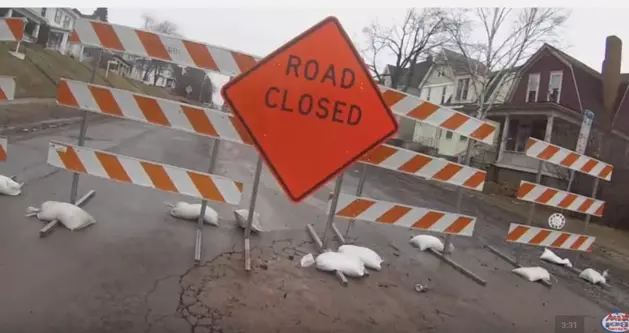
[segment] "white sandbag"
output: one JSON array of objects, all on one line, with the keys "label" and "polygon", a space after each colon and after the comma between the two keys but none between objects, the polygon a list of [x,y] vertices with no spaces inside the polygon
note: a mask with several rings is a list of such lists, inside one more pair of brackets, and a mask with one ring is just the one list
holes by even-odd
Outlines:
[{"label": "white sandbag", "polygon": [[379,271],[381,268],[381,264],[384,260],[374,251],[366,247],[351,245],[343,245],[338,248],[338,252],[341,253],[354,256],[361,260],[365,267]]},{"label": "white sandbag", "polygon": [[95,219],[80,207],[69,203],[53,201],[46,201],[40,206],[42,207],[38,209],[31,207],[28,208],[29,213],[38,211],[37,218],[41,220],[49,222],[55,220],[56,220],[63,224],[64,226],[73,231],[82,229],[95,223]]},{"label": "white sandbag", "polygon": [[572,265],[569,259],[567,258],[562,259],[553,252],[547,248],[545,248],[543,253],[540,257],[540,259],[544,260],[560,265],[564,265],[568,267],[572,267]]},{"label": "white sandbag", "polygon": [[317,269],[324,271],[338,271],[350,277],[362,277],[365,273],[365,268],[361,261],[358,258],[344,254],[330,251],[318,255],[315,261]]},{"label": "white sandbag", "polygon": [[23,183],[18,183],[11,179],[11,178],[1,175],[0,176],[0,194],[2,194],[12,196],[17,196],[21,194],[21,189],[23,185]]},{"label": "white sandbag", "polygon": [[537,266],[538,267],[522,267],[514,269],[511,271],[523,277],[529,281],[534,282],[540,280],[550,283],[550,276],[549,272],[545,269],[541,267]]},{"label": "white sandbag", "polygon": [[301,267],[309,267],[316,262],[313,255],[309,253],[309,254],[306,255],[302,257],[300,264],[301,264]]},{"label": "white sandbag", "polygon": [[[234,211],[235,217],[237,222],[240,227],[244,229],[247,225],[247,221],[249,212],[248,209],[241,209]],[[252,231],[257,232],[263,232],[263,230],[261,226],[259,213],[254,211],[252,225]]]},{"label": "white sandbag", "polygon": [[27,216],[31,216],[35,215],[39,220],[49,222],[55,220],[58,215],[58,210],[54,207],[61,202],[53,201],[47,201],[43,203],[40,208],[29,206],[27,209]]},{"label": "white sandbag", "polygon": [[[169,211],[170,215],[177,218],[188,220],[192,220],[197,221],[201,213],[201,204],[191,204],[184,202],[177,202],[175,205],[168,203],[165,204],[171,208]],[[218,214],[215,210],[208,206],[206,208],[204,215],[204,223],[215,226],[219,226],[219,218]]]},{"label": "white sandbag", "polygon": [[[411,238],[409,242],[413,245],[417,247],[422,251],[429,249],[433,249],[440,252],[443,252],[444,246],[443,242],[438,238],[434,236],[430,235],[419,235]],[[454,251],[454,246],[451,242],[449,245],[449,252]]]},{"label": "white sandbag", "polygon": [[598,272],[591,268],[587,268],[581,272],[579,276],[581,278],[593,284],[606,283],[607,271],[605,271],[602,275]]}]

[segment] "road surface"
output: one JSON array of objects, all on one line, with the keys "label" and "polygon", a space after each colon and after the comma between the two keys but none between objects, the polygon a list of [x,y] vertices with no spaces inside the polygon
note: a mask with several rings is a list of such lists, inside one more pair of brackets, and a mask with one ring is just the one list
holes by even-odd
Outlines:
[{"label": "road surface", "polygon": [[[0,164],[1,174],[14,175],[26,183],[21,197],[0,197],[0,296],[0,327],[3,332],[333,332],[553,332],[556,314],[584,315],[587,332],[601,332],[600,319],[614,308],[628,305],[625,289],[609,291],[589,285],[564,269],[538,263],[539,248],[527,248],[524,260],[548,268],[558,279],[552,288],[523,280],[509,271],[514,268],[481,247],[485,241],[508,252],[514,249],[502,241],[510,222],[516,222],[512,213],[485,205],[480,194],[466,195],[463,213],[479,217],[474,238],[455,237],[456,250],[452,258],[487,281],[484,288],[429,254],[409,246],[408,239],[419,232],[358,221],[351,235],[353,242],[373,248],[386,259],[382,270],[360,280],[351,279],[348,287],[342,288],[334,276],[299,266],[301,255],[316,252],[303,227],[312,222],[321,233],[324,227],[326,201],[333,182],[300,205],[293,205],[285,197],[266,168],[263,173],[257,206],[265,231],[253,239],[253,274],[244,274],[241,232],[235,225],[232,206],[210,203],[221,217],[221,227],[205,227],[202,266],[193,266],[195,224],[169,217],[164,202],[197,200],[127,184],[122,184],[90,176],[80,177],[79,195],[93,188],[97,194],[84,208],[98,220],[96,225],[76,233],[58,227],[47,239],[37,238],[42,222],[24,216],[27,206],[37,206],[47,200],[68,200],[72,175],[45,164],[49,140],[77,143],[78,127],[74,125],[35,132],[19,132],[11,137],[8,162]],[[85,145],[89,147],[206,172],[212,139],[128,121],[95,118],[91,120]],[[454,212],[456,192],[451,188],[369,166],[365,196]],[[239,208],[247,208],[256,158],[253,148],[221,141],[217,173],[245,183],[245,194]],[[354,194],[362,166],[347,171],[342,191]],[[429,287],[425,294],[413,291],[417,282]],[[345,230],[346,221],[338,220],[339,229]]]}]

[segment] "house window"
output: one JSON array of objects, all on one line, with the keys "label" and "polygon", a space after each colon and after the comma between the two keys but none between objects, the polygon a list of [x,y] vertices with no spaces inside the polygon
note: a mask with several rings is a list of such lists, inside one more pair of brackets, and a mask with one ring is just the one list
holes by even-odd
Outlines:
[{"label": "house window", "polygon": [[459,79],[457,82],[457,86],[456,99],[459,101],[464,101],[468,99],[469,85],[470,80],[469,78],[465,78],[463,79]]},{"label": "house window", "polygon": [[444,69],[445,68],[441,67],[437,69],[437,77],[439,78],[444,76]]},{"label": "house window", "polygon": [[563,74],[560,70],[556,72],[550,72],[549,87],[547,99],[550,103],[551,102],[559,103],[562,82],[562,78]]},{"label": "house window", "polygon": [[459,137],[460,142],[461,141],[466,141],[467,138],[465,136],[461,135]]},{"label": "house window", "polygon": [[57,9],[55,15],[54,21],[59,24],[61,24],[62,18],[62,13],[60,9]]},{"label": "house window", "polygon": [[63,23],[63,27],[65,28],[69,28],[70,26],[71,17],[69,16],[65,16]]},{"label": "house window", "polygon": [[446,96],[447,86],[443,86],[441,94],[440,104],[442,105],[445,104],[446,98]]},{"label": "house window", "polygon": [[539,88],[540,80],[540,76],[539,72],[534,74],[529,74],[527,90],[527,93],[525,98],[525,102],[537,102]]},{"label": "house window", "polygon": [[449,131],[447,131],[446,134],[446,139],[452,139],[453,135],[453,132]]},{"label": "house window", "polygon": [[47,16],[46,15],[47,8],[42,8],[41,11],[41,16],[43,17]]},{"label": "house window", "polygon": [[426,98],[427,101],[430,101],[431,93],[431,87],[427,87],[426,90],[427,91]]}]

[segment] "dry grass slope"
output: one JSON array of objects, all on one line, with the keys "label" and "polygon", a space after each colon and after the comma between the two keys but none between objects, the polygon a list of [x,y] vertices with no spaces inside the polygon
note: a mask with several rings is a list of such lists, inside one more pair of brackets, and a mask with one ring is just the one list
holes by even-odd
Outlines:
[{"label": "dry grass slope", "polygon": [[[48,50],[38,45],[25,45],[20,50],[26,54],[26,60],[20,60],[12,56],[7,52],[15,48],[15,43],[0,43],[0,75],[7,75],[16,77],[16,98],[32,97],[39,98],[54,98],[56,86],[60,78],[66,78],[89,82],[91,77],[92,67],[55,51]],[[165,89],[146,85],[111,73],[105,79],[104,70],[99,69],[93,83],[164,98],[174,98]]]}]

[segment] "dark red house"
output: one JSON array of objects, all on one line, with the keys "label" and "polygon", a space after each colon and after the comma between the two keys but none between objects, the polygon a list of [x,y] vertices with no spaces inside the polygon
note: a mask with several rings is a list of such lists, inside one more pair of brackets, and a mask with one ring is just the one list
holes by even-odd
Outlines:
[{"label": "dark red house", "polygon": [[[629,86],[629,74],[620,74],[622,43],[615,35],[606,39],[605,59],[600,73],[567,54],[547,44],[540,48],[520,69],[516,80],[512,86],[506,103],[494,107],[487,117],[501,123],[501,139],[492,173],[493,180],[515,188],[521,180],[534,180],[539,165],[538,161],[526,156],[524,150],[528,137],[534,137],[574,150],[576,145],[584,110],[592,110],[595,116],[586,155],[597,157],[616,166],[611,183],[602,184],[598,196],[607,201],[604,218],[608,224],[616,225],[622,222],[629,214],[629,176],[624,167],[629,164],[629,98],[627,94]],[[569,177],[569,170],[545,163],[543,171],[543,183],[559,189],[566,189]],[[592,178],[577,173],[571,192],[592,196]]]}]

